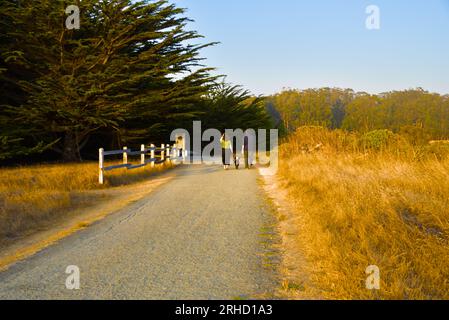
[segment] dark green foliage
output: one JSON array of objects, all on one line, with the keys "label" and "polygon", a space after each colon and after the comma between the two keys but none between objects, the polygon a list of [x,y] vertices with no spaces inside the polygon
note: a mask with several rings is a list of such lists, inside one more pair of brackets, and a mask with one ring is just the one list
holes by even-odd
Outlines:
[{"label": "dark green foliage", "polygon": [[[119,147],[125,144],[135,145],[166,140],[172,129],[191,126],[192,120],[202,120],[206,126],[220,128],[268,127],[271,123],[259,98],[251,98],[247,92],[239,88],[217,83],[218,77],[210,75],[211,68],[203,67],[200,49],[215,44],[193,45],[201,37],[197,32],[185,30],[189,18],[184,17],[184,11],[164,0],[152,1],[111,0],[107,1],[87,0],[73,2],[66,0],[5,0],[0,2],[0,81],[0,158],[10,158],[51,149],[68,161],[80,160],[85,145],[94,155],[99,147]],[[65,25],[67,5],[77,4],[80,8],[81,21],[79,30],[68,30]]]},{"label": "dark green foliage", "polygon": [[[1,54],[1,115],[2,157],[42,150],[47,146],[63,155],[65,160],[71,161],[80,159],[80,151],[93,133],[100,131],[114,132],[119,142],[144,141],[167,127],[169,122],[181,118],[191,118],[195,116],[194,104],[206,94],[215,77],[209,76],[208,69],[201,66],[199,52],[205,45],[195,45],[187,44],[200,37],[196,32],[184,30],[188,19],[182,16],[184,11],[165,1],[134,1],[124,0],[102,1],[86,0],[78,1],[81,11],[81,30],[68,30],[65,26],[65,8],[74,2],[59,0],[23,0],[19,1],[2,1],[0,9],[1,32],[0,36]],[[17,130],[12,130],[7,124],[14,120]],[[10,149],[7,154],[3,149]]]},{"label": "dark green foliage", "polygon": [[259,129],[272,127],[272,120],[264,106],[263,98],[251,96],[248,91],[244,90],[239,86],[234,86],[224,83],[219,83],[214,86],[209,93],[203,100],[201,109],[203,113],[199,116],[203,123],[203,128],[214,128],[222,131],[226,129]]}]

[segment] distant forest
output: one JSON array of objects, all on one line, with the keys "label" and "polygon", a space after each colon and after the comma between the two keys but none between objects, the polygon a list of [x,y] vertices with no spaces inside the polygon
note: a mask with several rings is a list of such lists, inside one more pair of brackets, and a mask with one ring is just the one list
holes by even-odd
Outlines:
[{"label": "distant forest", "polygon": [[355,92],[350,89],[322,88],[320,89],[296,90],[287,90],[266,98],[266,107],[275,119],[278,126],[288,133],[293,131],[302,126],[321,126],[333,129],[341,129],[365,133],[376,130],[386,129],[402,135],[414,144],[427,143],[431,140],[438,140],[449,139],[449,95],[442,95],[425,91],[421,88],[410,90],[389,92],[377,95],[373,95],[362,92]]}]

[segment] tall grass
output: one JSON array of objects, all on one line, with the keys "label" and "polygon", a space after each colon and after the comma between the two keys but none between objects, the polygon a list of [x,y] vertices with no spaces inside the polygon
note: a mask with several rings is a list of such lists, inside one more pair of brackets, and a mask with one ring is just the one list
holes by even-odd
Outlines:
[{"label": "tall grass", "polygon": [[98,163],[84,163],[82,164],[69,164],[41,165],[13,168],[0,168],[0,244],[4,240],[16,237],[35,230],[56,219],[62,218],[70,210],[83,205],[90,201],[94,201],[99,197],[93,190],[99,190],[114,186],[124,185],[148,179],[152,174],[170,167],[170,165],[162,165],[150,170],[148,167],[132,170],[121,169],[113,171],[107,173],[106,183],[103,187],[98,184]]},{"label": "tall grass", "polygon": [[[297,226],[299,235],[297,240],[305,253],[308,271],[314,284],[326,298],[343,299],[449,299],[449,158],[442,149],[435,150],[427,147],[413,147],[397,136],[390,136],[381,144],[367,144],[364,137],[340,131],[329,131],[322,128],[307,127],[300,129],[286,140],[280,151],[282,161],[279,173],[292,201],[300,222]],[[365,282],[367,277],[366,268],[373,264],[380,268],[381,290],[367,290]]]}]

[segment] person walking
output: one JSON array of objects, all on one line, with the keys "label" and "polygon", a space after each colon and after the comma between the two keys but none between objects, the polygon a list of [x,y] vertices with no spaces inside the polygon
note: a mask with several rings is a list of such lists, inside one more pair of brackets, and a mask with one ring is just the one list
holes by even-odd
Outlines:
[{"label": "person walking", "polygon": [[234,144],[235,147],[233,149],[233,157],[234,163],[236,170],[239,170],[240,163],[240,159],[238,154],[237,153],[237,144]]},{"label": "person walking", "polygon": [[176,140],[177,155],[177,159],[178,158],[184,159],[184,140],[182,136],[178,136]]},{"label": "person walking", "polygon": [[245,169],[249,169],[249,139],[247,135],[245,135],[244,138],[243,146],[242,147],[242,151],[244,158]]},{"label": "person walking", "polygon": [[253,156],[254,150],[253,152],[254,146],[254,138],[248,130],[245,132],[244,139],[242,149],[242,153],[244,157],[245,169],[250,169],[253,164]]},{"label": "person walking", "polygon": [[230,161],[232,152],[232,143],[227,137],[226,133],[224,133],[221,138],[220,141],[222,152],[222,160],[223,166],[225,170],[229,170],[228,169],[230,165]]}]

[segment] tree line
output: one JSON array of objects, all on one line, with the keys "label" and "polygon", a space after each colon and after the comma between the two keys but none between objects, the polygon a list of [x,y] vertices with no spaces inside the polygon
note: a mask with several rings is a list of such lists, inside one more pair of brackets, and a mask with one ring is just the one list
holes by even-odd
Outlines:
[{"label": "tree line", "polygon": [[333,129],[341,129],[365,133],[376,130],[387,129],[403,135],[415,144],[427,143],[431,140],[449,139],[449,95],[442,95],[435,93],[431,93],[420,88],[401,91],[394,91],[375,95],[362,92],[356,92],[350,89],[328,88],[296,90],[289,89],[266,98],[267,107],[279,125],[287,132],[295,131],[300,126],[321,126]]},{"label": "tree line", "polygon": [[202,37],[198,32],[186,29],[189,18],[185,16],[185,10],[164,0],[152,1],[111,0],[107,1],[87,0],[75,1],[80,9],[80,29],[68,30],[65,25],[67,6],[75,3],[65,0],[1,0],[0,8],[0,159],[20,159],[26,157],[35,161],[61,159],[65,161],[78,161],[84,158],[93,158],[99,146],[116,149],[124,145],[137,145],[141,143],[165,142],[171,131],[176,128],[189,128],[193,120],[203,120],[203,127],[218,128],[268,128],[272,124],[261,98],[252,96],[243,88],[225,83],[222,76],[213,75],[213,68],[206,66],[200,54],[201,50],[217,43],[200,43]]}]

